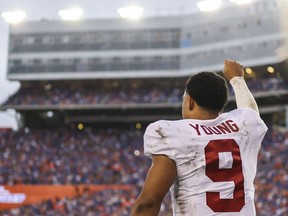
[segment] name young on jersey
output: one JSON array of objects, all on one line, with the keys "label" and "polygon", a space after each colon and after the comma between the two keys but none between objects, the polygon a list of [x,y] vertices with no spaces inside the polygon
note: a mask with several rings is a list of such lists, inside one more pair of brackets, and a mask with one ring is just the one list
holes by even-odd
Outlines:
[{"label": "name young on jersey", "polygon": [[208,135],[212,135],[214,134],[218,135],[230,133],[237,132],[239,131],[239,128],[236,123],[233,122],[233,120],[228,120],[224,122],[215,126],[208,126],[197,124],[189,124],[194,130],[197,134],[199,136],[204,134]]}]

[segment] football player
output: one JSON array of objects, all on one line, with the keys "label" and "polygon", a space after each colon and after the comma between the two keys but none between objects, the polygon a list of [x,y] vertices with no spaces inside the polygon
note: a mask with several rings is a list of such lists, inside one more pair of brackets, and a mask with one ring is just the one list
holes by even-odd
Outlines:
[{"label": "football player", "polygon": [[243,66],[235,61],[225,59],[223,74],[233,87],[236,99],[237,109],[223,113],[228,97],[228,87],[224,78],[212,72],[202,72],[191,76],[187,81],[182,104],[182,113],[183,119],[175,121],[160,120],[153,123],[148,126],[144,135],[144,153],[152,159],[152,164],[147,175],[143,188],[132,209],[132,216],[140,215],[151,216],[158,215],[163,198],[170,189],[173,211],[173,215],[180,216],[231,215],[240,216],[255,216],[254,194],[255,190],[253,183],[256,173],[258,154],[261,142],[267,130],[266,126],[260,116],[256,102],[245,82]]}]

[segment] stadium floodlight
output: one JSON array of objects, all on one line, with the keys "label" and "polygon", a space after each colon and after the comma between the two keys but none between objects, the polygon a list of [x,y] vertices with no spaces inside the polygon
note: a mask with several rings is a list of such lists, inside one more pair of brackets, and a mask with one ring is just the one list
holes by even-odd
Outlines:
[{"label": "stadium floodlight", "polygon": [[229,0],[232,2],[240,5],[243,4],[247,4],[252,2],[252,0]]},{"label": "stadium floodlight", "polygon": [[140,151],[138,149],[134,151],[134,155],[137,156],[141,155],[140,154]]},{"label": "stadium floodlight", "polygon": [[254,71],[250,68],[246,68],[245,71],[247,74],[252,74],[253,72]]},{"label": "stadium floodlight", "polygon": [[58,14],[60,16],[62,20],[67,21],[75,21],[80,19],[83,14],[83,10],[79,8],[69,8],[71,9],[61,10],[59,11]]},{"label": "stadium floodlight", "polygon": [[221,1],[223,0],[202,0],[204,1],[200,1],[197,3],[197,7],[202,11],[213,11],[219,9],[219,8],[223,2]]},{"label": "stadium floodlight", "polygon": [[11,11],[3,12],[1,15],[4,20],[8,23],[12,24],[16,24],[21,22],[26,17],[26,13],[24,11],[18,10],[14,10],[16,11]]},{"label": "stadium floodlight", "polygon": [[130,6],[128,7],[119,8],[117,11],[117,13],[123,18],[125,18],[135,20],[139,19],[143,13],[143,11],[144,11],[142,7],[136,6]]},{"label": "stadium floodlight", "polygon": [[54,112],[53,111],[49,111],[46,113],[47,117],[52,118],[54,116]]},{"label": "stadium floodlight", "polygon": [[79,130],[83,130],[84,129],[84,125],[81,123],[80,122],[77,126],[77,127]]},{"label": "stadium floodlight", "polygon": [[274,73],[275,71],[275,70],[272,66],[268,66],[270,67],[267,67],[267,71],[270,73]]}]

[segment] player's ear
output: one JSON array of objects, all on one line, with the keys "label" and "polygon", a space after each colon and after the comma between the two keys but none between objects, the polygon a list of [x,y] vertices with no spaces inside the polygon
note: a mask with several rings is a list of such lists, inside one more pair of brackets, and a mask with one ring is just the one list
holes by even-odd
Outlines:
[{"label": "player's ear", "polygon": [[195,105],[195,103],[194,99],[190,96],[189,97],[189,111],[192,111]]}]

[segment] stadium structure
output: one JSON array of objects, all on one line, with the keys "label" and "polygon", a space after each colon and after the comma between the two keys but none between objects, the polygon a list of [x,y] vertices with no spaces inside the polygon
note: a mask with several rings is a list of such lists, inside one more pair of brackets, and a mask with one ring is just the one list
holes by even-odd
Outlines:
[{"label": "stadium structure", "polygon": [[[189,76],[200,71],[213,71],[220,73],[223,67],[224,58],[235,59],[245,66],[245,78],[259,106],[261,115],[270,129],[260,156],[260,166],[256,186],[259,191],[256,195],[256,204],[259,215],[282,215],[288,211],[287,176],[287,162],[283,162],[288,153],[287,113],[288,109],[287,43],[288,33],[281,21],[285,20],[284,1],[264,0],[241,6],[232,5],[211,13],[199,13],[177,16],[154,17],[133,21],[119,19],[85,20],[78,22],[67,22],[48,20],[29,22],[10,27],[7,79],[20,81],[22,87],[1,106],[2,110],[14,109],[18,113],[19,131],[3,130],[1,143],[4,154],[0,161],[7,165],[0,174],[0,181],[7,196],[0,198],[0,208],[5,209],[18,208],[2,211],[12,215],[24,215],[23,212],[32,212],[42,208],[63,213],[75,210],[73,204],[85,203],[86,211],[105,213],[109,215],[127,215],[143,181],[150,162],[142,154],[142,137],[146,124],[159,119],[181,119],[181,103],[185,82]],[[232,91],[226,109],[230,110],[236,107]],[[161,214],[169,215],[169,201],[165,201]],[[61,167],[64,163],[73,164],[73,174]],[[23,163],[23,165],[7,166],[9,159],[12,164]],[[267,175],[267,167],[271,170],[279,169]],[[88,203],[97,200],[93,208]],[[36,161],[40,163],[33,162],[34,154],[38,155]],[[43,149],[38,149],[37,145],[44,145]],[[23,169],[31,169],[27,174]],[[92,163],[100,163],[90,167]],[[272,155],[278,154],[279,159]],[[267,182],[261,178],[268,178]]]}]

